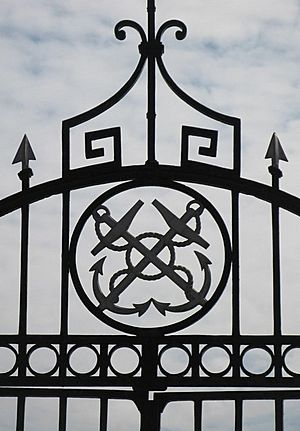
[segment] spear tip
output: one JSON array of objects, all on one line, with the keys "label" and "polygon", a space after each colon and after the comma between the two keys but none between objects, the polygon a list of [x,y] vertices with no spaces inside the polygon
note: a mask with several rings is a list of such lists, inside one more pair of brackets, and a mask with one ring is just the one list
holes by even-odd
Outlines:
[{"label": "spear tip", "polygon": [[278,168],[279,164],[279,160],[283,161],[288,162],[288,160],[284,151],[282,147],[279,139],[275,131],[272,135],[267,151],[265,157],[265,159],[271,159],[272,161],[272,166]]},{"label": "spear tip", "polygon": [[24,169],[28,168],[29,164],[29,160],[36,160],[34,153],[28,138],[26,134],[24,134],[23,138],[17,151],[12,163],[13,164],[21,162],[22,164],[22,169]]}]

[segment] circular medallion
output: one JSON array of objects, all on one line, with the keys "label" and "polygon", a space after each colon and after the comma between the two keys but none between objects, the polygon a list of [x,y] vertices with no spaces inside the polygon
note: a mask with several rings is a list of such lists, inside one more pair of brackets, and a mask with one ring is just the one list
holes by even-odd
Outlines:
[{"label": "circular medallion", "polygon": [[112,327],[129,333],[138,334],[145,331],[168,333],[183,329],[203,317],[218,300],[226,285],[230,271],[231,259],[231,249],[229,236],[224,222],[216,209],[206,198],[196,191],[180,183],[154,184],[145,185],[134,181],[114,187],[103,194],[90,204],[81,216],[73,232],[70,248],[70,269],[73,282],[78,295],[89,311],[102,321]]}]

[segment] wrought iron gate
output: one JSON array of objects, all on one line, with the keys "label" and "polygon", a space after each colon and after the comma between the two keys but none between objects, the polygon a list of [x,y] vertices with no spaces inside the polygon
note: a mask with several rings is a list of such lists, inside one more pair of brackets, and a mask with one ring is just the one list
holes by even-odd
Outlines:
[{"label": "wrought iron gate", "polygon": [[[213,111],[190,97],[173,80],[163,61],[164,46],[162,41],[165,31],[175,28],[178,41],[186,37],[187,29],[181,21],[171,19],[155,30],[155,0],[148,0],[148,33],[135,21],[123,20],[115,26],[115,35],[120,41],[126,38],[125,28],[130,27],[138,32],[140,38],[138,63],[130,78],[116,94],[95,108],[64,121],[62,125],[62,177],[30,188],[31,169],[28,162],[35,158],[26,135],[13,162],[23,164],[19,174],[23,190],[0,201],[0,216],[21,210],[19,328],[16,334],[1,334],[1,349],[13,357],[12,365],[1,373],[1,397],[17,399],[16,430],[23,430],[28,398],[54,398],[58,403],[59,431],[67,430],[69,399],[97,399],[100,403],[98,426],[101,431],[108,430],[109,401],[117,399],[132,401],[140,413],[140,430],[161,430],[161,416],[166,406],[178,401],[190,401],[194,407],[194,431],[204,429],[203,406],[206,401],[230,400],[234,408],[232,429],[242,430],[244,405],[250,400],[272,400],[276,431],[283,430],[285,405],[290,400],[300,400],[300,373],[289,365],[288,356],[299,352],[300,336],[283,334],[281,319],[280,210],[300,216],[300,201],[279,189],[279,181],[282,175],[278,160],[287,160],[277,137],[273,135],[266,157],[271,158],[272,187],[240,177],[240,119]],[[60,313],[60,331],[56,334],[31,334],[27,329],[29,218],[31,205],[44,199],[58,195],[62,198]],[[271,215],[273,290],[273,333],[268,335],[246,335],[241,330],[240,241],[240,198],[243,194],[268,203]],[[147,157],[143,164],[127,165],[123,162],[125,147],[121,126],[95,127],[93,121],[117,104],[135,84],[147,65]],[[175,95],[199,114],[199,123],[191,125],[184,124],[178,132],[180,143],[180,164],[162,164],[156,154],[156,77],[157,71]],[[69,331],[70,293],[75,291],[90,314],[110,329],[108,333],[78,334]],[[216,307],[226,291],[230,294],[230,334],[205,334],[201,329],[189,331]],[[72,216],[73,193],[99,185],[96,195],[78,216]],[[86,164],[75,167],[71,165],[74,129],[79,130],[81,150]],[[91,369],[78,370],[72,361],[73,356],[84,350],[95,357]],[[32,358],[41,351],[55,358],[53,365],[45,371],[36,369]],[[228,203],[225,211],[219,209],[206,190],[224,190]],[[231,151],[227,166],[219,163],[218,158],[224,133],[231,137],[227,146]],[[258,372],[254,366],[258,353],[267,357],[268,366]],[[223,358],[222,367],[217,369],[211,366],[210,355]],[[129,370],[121,368],[124,352],[133,358]],[[177,355],[181,355],[178,368],[174,367]],[[203,125],[203,119],[209,119],[210,127]]]}]

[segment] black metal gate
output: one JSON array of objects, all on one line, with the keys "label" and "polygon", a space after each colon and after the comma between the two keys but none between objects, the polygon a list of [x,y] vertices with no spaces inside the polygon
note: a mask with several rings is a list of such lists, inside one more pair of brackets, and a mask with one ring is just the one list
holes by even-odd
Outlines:
[{"label": "black metal gate", "polygon": [[[70,399],[96,400],[98,404],[97,427],[102,431],[109,429],[109,405],[112,400],[126,400],[134,404],[139,413],[140,430],[162,430],[161,419],[166,407],[176,402],[189,402],[192,406],[192,426],[198,431],[205,428],[205,402],[230,402],[232,426],[224,425],[224,429],[243,430],[245,405],[250,401],[270,400],[275,431],[284,430],[284,416],[289,402],[300,399],[300,371],[291,365],[291,355],[299,355],[300,335],[282,333],[281,311],[280,216],[282,210],[300,216],[300,200],[280,190],[279,181],[282,175],[278,160],[287,160],[277,137],[273,135],[266,157],[271,158],[272,187],[240,177],[240,119],[212,111],[193,99],[174,82],[163,61],[163,33],[174,27],[177,40],[185,39],[187,30],[182,21],[170,20],[155,30],[155,0],[148,0],[148,33],[135,21],[125,20],[115,26],[115,35],[120,41],[126,38],[125,28],[130,27],[137,31],[141,39],[138,63],[130,78],[114,96],[89,111],[64,121],[62,127],[62,177],[30,188],[31,169],[28,162],[35,156],[25,135],[14,161],[23,163],[19,174],[23,190],[0,201],[0,216],[21,210],[20,284],[19,299],[19,328],[16,334],[1,334],[1,352],[13,356],[12,364],[1,373],[1,397],[16,399],[15,421],[17,430],[24,430],[28,399],[55,399],[57,403],[58,430],[67,430]],[[28,280],[30,211],[34,203],[59,194],[62,200],[61,237],[60,333],[34,334],[28,331]],[[272,334],[248,335],[241,330],[240,233],[240,198],[243,194],[267,203],[271,217],[272,278]],[[117,104],[134,86],[147,65],[147,157],[143,164],[129,165],[123,163],[125,148],[122,128],[115,125],[97,128],[92,121]],[[191,125],[184,124],[179,131],[180,164],[162,164],[156,154],[156,75],[157,71],[172,91],[185,103],[199,114],[199,123]],[[70,297],[75,291],[89,314],[104,324],[107,331],[88,334],[69,332]],[[207,333],[196,326],[214,310],[227,291],[230,299],[227,304],[230,327],[228,333]],[[72,215],[72,202],[79,190],[89,190],[96,190],[95,196],[78,215]],[[88,164],[72,168],[71,161],[74,129],[79,130],[81,149]],[[218,158],[224,129],[231,138],[227,147],[231,149],[228,166],[218,164]],[[74,365],[74,357],[80,354],[93,356],[92,367],[80,369]],[[33,358],[41,352],[54,358],[48,369],[40,369]],[[221,190],[228,201],[225,207],[210,198],[210,190]],[[202,125],[202,118],[208,118],[210,127]],[[262,355],[263,368],[256,367]]]}]

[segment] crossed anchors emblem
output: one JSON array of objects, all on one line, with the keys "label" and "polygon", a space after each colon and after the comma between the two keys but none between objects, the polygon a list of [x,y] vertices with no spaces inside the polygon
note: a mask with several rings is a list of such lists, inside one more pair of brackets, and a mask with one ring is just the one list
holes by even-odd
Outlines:
[{"label": "crossed anchors emblem", "polygon": [[[132,206],[120,220],[115,220],[106,206],[102,205],[93,211],[92,215],[95,222],[95,232],[100,242],[90,252],[95,256],[106,248],[118,252],[125,252],[125,260],[128,267],[120,270],[113,274],[109,281],[109,293],[105,295],[101,288],[99,280],[104,273],[104,264],[106,256],[97,261],[90,269],[93,273],[93,291],[99,303],[98,307],[101,311],[108,310],[115,313],[128,315],[133,314],[141,316],[147,311],[151,304],[164,316],[169,312],[177,313],[188,311],[199,305],[203,305],[207,302],[206,297],[211,285],[210,260],[201,252],[193,250],[204,274],[202,285],[199,290],[194,288],[195,283],[191,271],[184,266],[175,264],[175,247],[185,247],[195,243],[205,249],[209,248],[209,243],[200,236],[201,224],[200,217],[204,210],[204,205],[194,200],[190,201],[187,205],[183,215],[179,218],[155,198],[151,203],[160,214],[168,226],[167,232],[163,234],[151,232],[145,232],[136,236],[132,235],[129,231],[130,226],[144,202],[139,200]],[[136,278],[152,281],[167,277],[179,288],[183,291],[186,299],[184,303],[173,305],[168,302],[160,302],[153,298],[143,303],[135,304],[129,307],[117,305],[120,297]],[[170,251],[170,263],[165,263],[158,255],[166,248]],[[142,255],[141,259],[134,265],[131,259],[131,255],[134,248]],[[149,249],[142,241],[146,238],[154,238],[158,241]],[[147,274],[143,272],[150,264],[154,265],[159,272],[155,274]],[[195,219],[195,228],[188,227],[188,221]],[[104,225],[110,229],[107,234],[102,233]],[[173,238],[178,235],[184,240],[178,242]],[[117,240],[121,239],[125,240],[125,244],[119,245]]]}]

